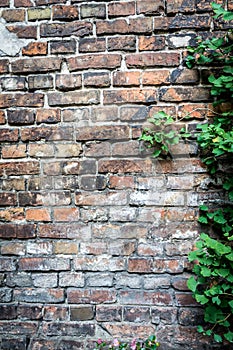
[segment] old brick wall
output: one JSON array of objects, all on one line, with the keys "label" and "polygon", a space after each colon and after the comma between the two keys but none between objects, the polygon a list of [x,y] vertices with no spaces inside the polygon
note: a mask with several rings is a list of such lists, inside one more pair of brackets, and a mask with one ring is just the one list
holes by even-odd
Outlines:
[{"label": "old brick wall", "polygon": [[62,0],[0,0],[0,125],[1,154],[0,165],[0,235],[1,239],[0,278],[0,349],[5,350],[64,350],[87,349],[95,338],[120,337],[131,340],[133,336],[145,337],[155,332],[163,350],[196,349],[215,349],[214,345],[196,333],[196,326],[201,320],[201,310],[192,299],[185,283],[191,271],[186,258],[198,234],[196,219],[198,206],[202,200],[219,194],[207,190],[208,177],[198,157],[195,141],[173,147],[174,161],[154,161],[137,140],[148,117],[161,109],[176,116],[180,124],[184,124],[183,115],[194,109],[193,118],[187,124],[187,129],[194,130],[196,124],[205,118],[210,95],[206,86],[206,71],[186,70],[183,63],[187,47],[197,35],[208,35],[211,28],[217,31],[222,30],[212,20],[209,0],[106,1]]}]

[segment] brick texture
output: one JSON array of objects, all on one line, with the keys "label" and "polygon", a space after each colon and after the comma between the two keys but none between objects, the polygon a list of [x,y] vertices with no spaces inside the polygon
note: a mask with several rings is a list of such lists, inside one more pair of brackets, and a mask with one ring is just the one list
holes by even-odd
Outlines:
[{"label": "brick texture", "polygon": [[[59,350],[90,349],[97,338],[121,337],[127,340],[137,336],[144,338],[155,332],[163,350],[213,349],[195,330],[202,316],[202,311],[194,301],[186,284],[191,270],[186,258],[198,236],[197,209],[200,201],[219,198],[220,194],[206,189],[209,180],[204,167],[198,157],[195,143],[178,145],[172,149],[174,160],[155,161],[138,139],[149,117],[161,110],[176,117],[180,124],[193,131],[197,123],[205,120],[210,100],[208,82],[200,78],[199,70],[189,70],[183,66],[188,47],[204,31],[206,36],[215,28],[211,18],[211,1],[193,0],[118,0],[89,1],[82,0],[0,0],[1,30],[5,34],[8,46],[16,48],[17,53],[11,56],[6,48],[0,58],[0,279],[0,348],[4,350]],[[189,113],[193,117],[189,120],[183,118]],[[214,343],[214,349],[221,349]]]}]

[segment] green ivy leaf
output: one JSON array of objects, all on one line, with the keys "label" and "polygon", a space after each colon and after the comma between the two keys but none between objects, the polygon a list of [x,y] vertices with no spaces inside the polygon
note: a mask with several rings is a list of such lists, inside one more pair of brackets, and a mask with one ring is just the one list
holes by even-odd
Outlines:
[{"label": "green ivy leaf", "polygon": [[206,295],[197,294],[196,293],[195,298],[197,301],[198,302],[202,305],[206,304],[209,300],[209,299],[204,296]]},{"label": "green ivy leaf", "polygon": [[222,337],[220,335],[216,334],[214,334],[214,340],[217,342],[222,342]]}]

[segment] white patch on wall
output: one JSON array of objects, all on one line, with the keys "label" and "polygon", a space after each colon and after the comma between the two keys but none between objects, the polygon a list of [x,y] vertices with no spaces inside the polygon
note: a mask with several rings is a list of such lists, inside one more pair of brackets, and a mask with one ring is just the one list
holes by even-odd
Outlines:
[{"label": "white patch on wall", "polygon": [[31,40],[18,38],[16,34],[8,31],[2,18],[0,21],[0,56],[15,56],[20,52],[21,48],[27,45]]}]

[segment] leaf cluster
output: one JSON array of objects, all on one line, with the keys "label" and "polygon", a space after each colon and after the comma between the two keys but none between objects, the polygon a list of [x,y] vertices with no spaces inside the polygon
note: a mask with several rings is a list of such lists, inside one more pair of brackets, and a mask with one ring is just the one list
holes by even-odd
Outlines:
[{"label": "leaf cluster", "polygon": [[182,138],[185,138],[191,135],[185,132],[184,128],[178,128],[174,127],[175,121],[173,117],[169,115],[162,111],[160,111],[151,118],[147,119],[151,123],[151,127],[147,127],[143,129],[142,134],[139,139],[144,142],[147,148],[153,148],[154,150],[152,156],[156,158],[161,157],[167,157],[171,156],[171,146],[178,144]]},{"label": "leaf cluster", "polygon": [[159,345],[160,345],[157,341],[155,335],[151,335],[145,340],[138,340],[134,338],[130,343],[119,341],[121,340],[115,339],[114,339],[112,343],[108,346],[107,343],[101,339],[100,339],[96,342],[96,346],[93,350],[100,350],[98,349],[107,350],[154,350],[158,349]]},{"label": "leaf cluster", "polygon": [[[189,260],[194,263],[193,275],[188,281],[188,286],[197,302],[204,306],[204,319],[207,324],[205,328],[199,326],[198,331],[212,337],[217,342],[227,341],[233,344],[233,250],[232,246],[233,236],[233,177],[226,173],[222,164],[228,164],[232,163],[233,145],[233,113],[232,108],[233,86],[233,44],[232,40],[233,36],[232,29],[218,38],[209,39],[204,41],[200,40],[198,46],[194,48],[189,48],[189,54],[186,63],[190,69],[195,65],[218,67],[218,73],[209,75],[209,82],[211,86],[211,93],[215,99],[214,106],[226,104],[231,107],[221,114],[216,114],[212,121],[199,126],[199,132],[197,139],[203,161],[207,166],[209,173],[222,185],[222,189],[226,194],[227,199],[221,206],[214,209],[202,204],[200,208],[199,222],[206,227],[208,233],[202,233],[196,244],[196,249],[189,254]],[[226,21],[233,20],[233,12],[224,10],[219,4],[212,3],[216,19],[220,18]],[[212,231],[214,237],[210,236]]]}]

